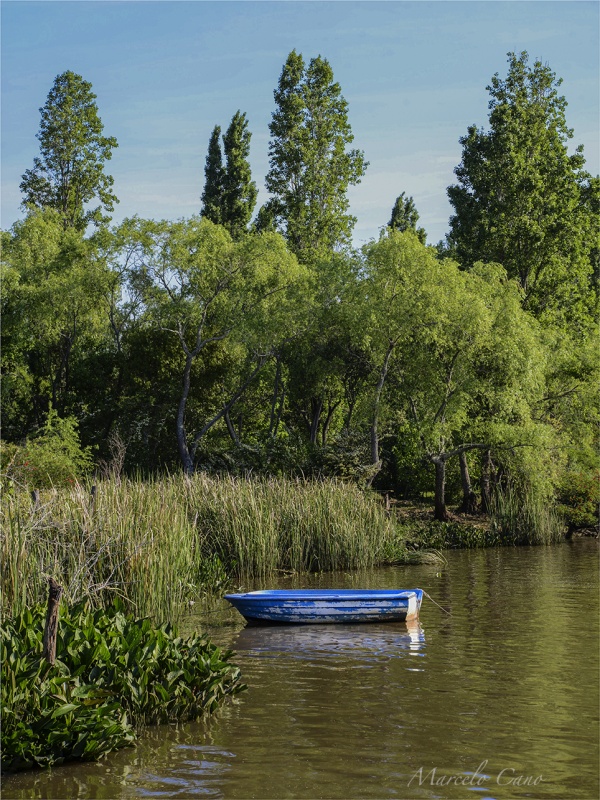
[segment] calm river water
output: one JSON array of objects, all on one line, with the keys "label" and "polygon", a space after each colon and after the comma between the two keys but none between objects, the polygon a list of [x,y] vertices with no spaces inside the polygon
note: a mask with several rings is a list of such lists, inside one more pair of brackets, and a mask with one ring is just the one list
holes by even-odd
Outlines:
[{"label": "calm river water", "polygon": [[2,798],[398,798],[405,800],[416,798],[548,798],[596,800],[599,795],[598,775],[599,641],[598,542],[578,541],[557,547],[448,552],[446,566],[426,565],[311,577],[303,586],[425,589],[449,614],[424,598],[419,625],[387,625],[247,628],[234,610],[188,620],[189,625],[208,631],[216,642],[234,648],[249,690],[205,723],[159,727],[147,732],[136,748],[119,751],[100,764],[68,765],[46,773],[28,773],[4,778]]}]

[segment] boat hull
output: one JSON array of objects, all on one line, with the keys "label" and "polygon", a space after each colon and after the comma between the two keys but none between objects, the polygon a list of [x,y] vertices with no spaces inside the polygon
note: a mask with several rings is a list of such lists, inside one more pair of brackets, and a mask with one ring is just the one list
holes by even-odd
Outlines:
[{"label": "boat hull", "polygon": [[248,621],[285,624],[328,624],[378,622],[400,622],[418,618],[423,593],[421,589],[407,590],[333,590],[267,590],[238,594],[229,594],[224,596]]}]

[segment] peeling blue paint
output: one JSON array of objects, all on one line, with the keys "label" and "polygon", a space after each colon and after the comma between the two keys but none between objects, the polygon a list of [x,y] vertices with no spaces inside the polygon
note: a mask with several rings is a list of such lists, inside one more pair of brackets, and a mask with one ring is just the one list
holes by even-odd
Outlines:
[{"label": "peeling blue paint", "polygon": [[258,620],[285,623],[307,624],[324,623],[346,623],[404,621],[418,617],[423,591],[419,589],[409,590],[365,590],[331,589],[329,590],[264,590],[240,594],[229,594],[224,597],[248,620]]}]

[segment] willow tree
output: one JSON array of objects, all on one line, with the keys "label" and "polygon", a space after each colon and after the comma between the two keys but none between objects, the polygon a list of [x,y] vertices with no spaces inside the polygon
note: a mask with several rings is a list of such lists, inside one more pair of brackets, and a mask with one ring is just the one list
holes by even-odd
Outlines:
[{"label": "willow tree", "polygon": [[[60,213],[64,226],[84,230],[90,222],[96,226],[109,219],[102,211],[112,211],[117,200],[112,190],[113,178],[104,172],[105,162],[111,159],[113,149],[117,147],[116,138],[103,136],[103,129],[91,83],[71,71],[67,71],[56,77],[44,107],[40,109],[41,123],[37,137],[40,143],[40,156],[35,158],[33,167],[24,173],[20,187],[24,196],[23,205],[40,209],[52,208]],[[100,205],[94,208],[86,207],[93,199],[100,200]]]},{"label": "willow tree", "polygon": [[[207,433],[222,419],[226,424],[229,413],[290,334],[294,310],[301,305],[295,293],[304,273],[280,235],[248,236],[235,242],[223,227],[197,217],[176,222],[126,221],[123,226],[127,233],[124,243],[131,266],[131,290],[139,293],[145,303],[147,326],[169,335],[177,344],[181,380],[176,415],[176,434],[178,453],[185,472],[189,474],[195,470],[197,450]],[[235,362],[235,368],[229,368],[215,391],[210,364],[216,347],[220,347],[219,358],[225,366]]]},{"label": "willow tree", "polygon": [[270,125],[269,168],[265,183],[272,196],[260,213],[261,225],[268,226],[272,221],[286,238],[292,250],[303,260],[317,253],[337,249],[349,243],[355,218],[349,214],[348,187],[358,184],[367,166],[362,151],[347,148],[354,139],[348,117],[348,105],[341,93],[341,87],[334,79],[332,68],[327,60],[318,56],[306,65],[302,56],[294,50],[288,56],[274,94],[276,106]]},{"label": "willow tree", "polygon": [[506,271],[498,265],[475,265],[471,271],[461,271],[455,262],[437,260],[432,249],[422,245],[414,233],[389,230],[387,235],[363,248],[363,266],[358,289],[364,299],[356,304],[357,328],[374,367],[371,383],[371,459],[374,475],[381,465],[379,450],[380,424],[387,408],[389,419],[403,420],[418,444],[421,457],[435,468],[435,517],[441,520],[447,519],[445,493],[447,462],[459,460],[463,474],[468,504],[472,505],[465,453],[505,448],[532,442],[533,401],[541,396],[545,358],[537,338],[535,319],[521,308],[521,291],[516,281],[507,280]]}]

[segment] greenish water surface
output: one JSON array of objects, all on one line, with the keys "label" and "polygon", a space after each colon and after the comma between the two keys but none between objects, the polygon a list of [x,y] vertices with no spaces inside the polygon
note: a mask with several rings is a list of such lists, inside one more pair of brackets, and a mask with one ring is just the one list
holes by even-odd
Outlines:
[{"label": "greenish water surface", "polygon": [[553,547],[448,552],[446,566],[430,565],[379,569],[367,572],[282,579],[268,586],[422,588],[450,613],[445,613],[425,597],[419,625],[379,625],[246,628],[237,613],[228,609],[187,619],[187,627],[206,630],[218,644],[234,648],[249,690],[204,723],[149,729],[136,748],[120,751],[99,764],[71,764],[50,771],[4,777],[2,798],[401,798],[474,798],[549,798],[595,800],[598,796],[599,621],[598,542],[579,541]]}]

